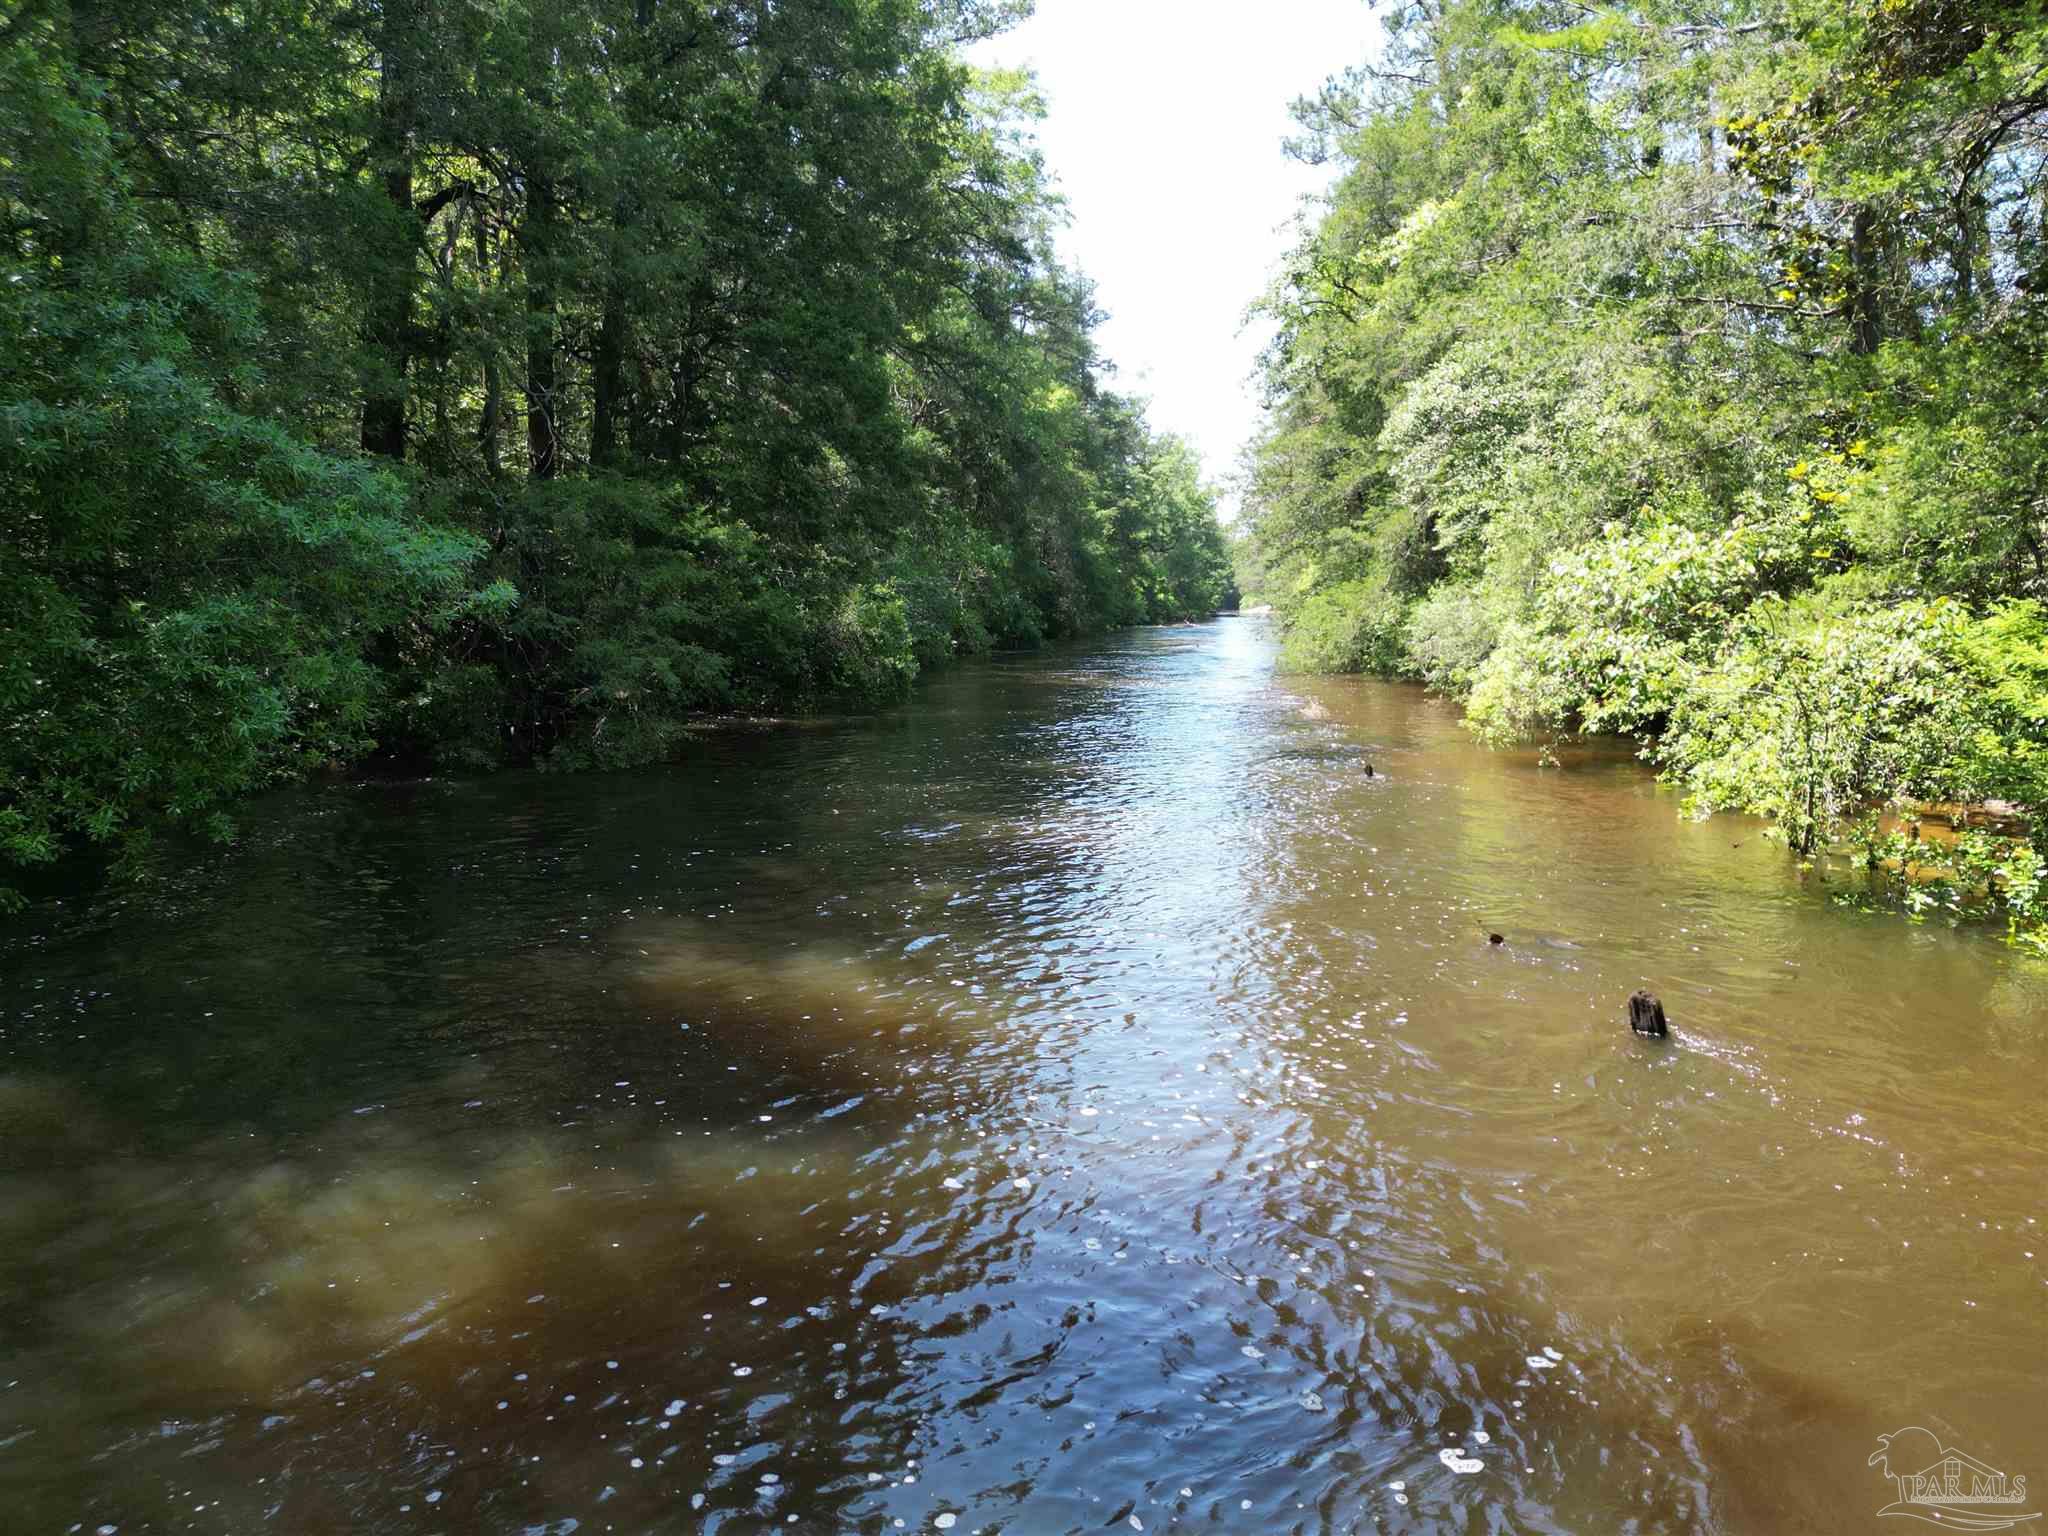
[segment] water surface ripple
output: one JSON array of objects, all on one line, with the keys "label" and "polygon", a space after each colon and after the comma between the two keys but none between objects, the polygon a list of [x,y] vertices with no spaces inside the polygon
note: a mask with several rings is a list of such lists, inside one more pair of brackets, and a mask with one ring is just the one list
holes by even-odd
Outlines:
[{"label": "water surface ripple", "polygon": [[[139,897],[0,927],[0,1502],[7,1531],[691,1531],[1792,1532],[1866,1529],[1891,1494],[1865,1462],[1878,1434],[1917,1423],[2008,1472],[2048,1481],[2048,1274],[2041,1265],[2048,973],[1983,936],[1842,911],[1740,819],[1692,825],[1624,752],[1580,752],[1560,771],[1472,747],[1449,706],[1396,684],[1275,680],[1264,626],[1227,620],[956,669],[881,720],[708,738],[674,768],[628,775],[355,785],[281,795],[250,813],[244,844]],[[1620,1004],[1641,984],[1662,992],[1680,1036],[1661,1047],[1628,1036]]]}]

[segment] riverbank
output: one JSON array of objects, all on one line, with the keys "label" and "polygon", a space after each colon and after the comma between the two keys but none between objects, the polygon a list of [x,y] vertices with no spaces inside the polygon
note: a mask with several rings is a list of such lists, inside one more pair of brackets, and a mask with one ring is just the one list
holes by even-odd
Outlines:
[{"label": "riverbank", "polygon": [[[1653,672],[1631,675],[1613,660],[1614,639],[1516,642],[1542,653],[1541,665],[1516,652],[1495,652],[1470,688],[1445,690],[1477,737],[1497,749],[1528,743],[1550,758],[1564,741],[1584,732],[1624,740],[1681,793],[1680,814],[1700,817],[1731,810],[1766,818],[1770,834],[1801,864],[1828,863],[1860,880],[1855,899],[1925,917],[1998,924],[2014,943],[2048,955],[2048,857],[2031,808],[2006,799],[1922,799],[1928,788],[2035,786],[2048,759],[2048,741],[2037,740],[2030,677],[1927,675],[1936,658],[1953,661],[1958,652],[1894,644],[1884,665],[1859,672],[1854,689],[1842,686],[1851,670],[1873,662],[1834,630],[1799,637],[1773,670],[1710,639],[1695,659],[1660,657]],[[1827,657],[1827,678],[1813,676],[1814,658]]]},{"label": "riverbank", "polygon": [[[124,868],[171,829],[222,835],[247,794],[380,752],[472,770],[510,762],[617,768],[663,760],[697,717],[896,700],[921,669],[1006,647],[1215,610],[1229,594],[1228,556],[1195,451],[1108,387],[1089,288],[1043,238],[1052,192],[1021,125],[1027,96],[963,64],[955,17],[926,7],[721,12],[684,43],[648,29],[599,47],[596,13],[518,6],[470,15],[430,8],[371,29],[326,12],[138,10],[121,29],[77,28],[39,9],[0,33],[12,244],[0,280],[0,470],[10,501],[0,543],[0,909],[20,901],[17,876],[85,848]],[[761,25],[780,69],[820,90],[760,90]],[[317,142],[332,152],[287,166],[274,146]],[[452,57],[492,57],[505,67],[450,75]],[[667,67],[672,42],[700,65],[685,81]],[[390,111],[332,115],[337,101],[385,101]]]},{"label": "riverbank", "polygon": [[1546,743],[1583,731],[1633,738],[1694,810],[1756,812],[1805,861],[1845,846],[1876,865],[1899,862],[1876,819],[1910,802],[2013,805],[2007,837],[1972,829],[1940,893],[1902,880],[1893,895],[1909,909],[1983,909],[2032,944],[2046,944],[2048,772],[2048,424],[2034,402],[2048,365],[2047,248],[2039,220],[1950,234],[1933,208],[1992,208],[2039,158],[2030,68],[2048,33],[1965,3],[1939,48],[1882,5],[1785,12],[1737,28],[1675,29],[1623,7],[1582,28],[1527,6],[1458,1],[1395,14],[1371,92],[1343,81],[1301,107],[1306,146],[1340,168],[1330,204],[1308,223],[1267,307],[1279,334],[1267,355],[1273,423],[1252,457],[1236,549],[1244,600],[1275,604],[1294,669],[1417,677],[1461,703],[1483,740]]}]

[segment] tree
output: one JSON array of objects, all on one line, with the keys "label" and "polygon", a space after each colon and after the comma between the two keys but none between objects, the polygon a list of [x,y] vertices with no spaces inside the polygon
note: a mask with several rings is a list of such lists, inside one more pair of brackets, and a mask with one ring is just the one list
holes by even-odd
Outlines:
[{"label": "tree", "polygon": [[1976,793],[2005,781],[2030,812],[2042,809],[2040,785],[1983,768],[2038,759],[2041,723],[2025,708],[1955,713],[2012,668],[2010,602],[2040,597],[2048,539],[2039,394],[2048,114],[2048,22],[2037,8],[1988,0],[1636,3],[1594,9],[1550,0],[1453,0],[1394,11],[1385,55],[1300,104],[1300,153],[1337,162],[1335,190],[1265,302],[1280,327],[1265,364],[1273,420],[1250,465],[1241,567],[1284,618],[1290,664],[1414,673],[1467,699],[1473,724],[1491,739],[1583,729],[1634,732],[1698,807],[1761,810],[1800,853],[1822,850],[1874,806]]},{"label": "tree", "polygon": [[382,752],[450,762],[635,763],[673,751],[695,714],[895,698],[920,668],[961,653],[1202,611],[1219,599],[1220,535],[1191,459],[1100,382],[1091,290],[1051,256],[1053,200],[1028,139],[1037,104],[1026,79],[977,74],[958,50],[1017,14],[1012,0],[505,0],[316,0],[306,7],[228,6],[213,0],[59,0],[16,12],[0,35],[10,87],[0,127],[0,188],[10,216],[0,349],[8,523],[0,532],[0,609],[11,645],[0,663],[0,838],[11,863],[45,861],[83,838],[139,844],[149,826],[203,820],[242,790],[307,767]]}]

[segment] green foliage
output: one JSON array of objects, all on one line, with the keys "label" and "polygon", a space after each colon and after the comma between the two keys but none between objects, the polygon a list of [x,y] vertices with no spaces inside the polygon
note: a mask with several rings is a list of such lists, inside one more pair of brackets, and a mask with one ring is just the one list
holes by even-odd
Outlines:
[{"label": "green foliage", "polygon": [[1090,290],[1050,254],[1055,208],[1028,137],[1038,107],[1027,79],[975,73],[957,51],[1020,12],[1013,0],[740,0],[733,4],[422,0],[342,9],[110,1],[19,8],[0,31],[0,498],[0,868],[48,862],[83,842],[137,850],[156,825],[211,826],[235,795],[291,774],[384,752],[481,768],[513,758],[562,767],[643,763],[672,752],[701,712],[879,705],[950,656],[1214,611],[1229,585],[1222,536],[1191,452],[1148,429],[1139,406],[1100,387]]},{"label": "green foliage", "polygon": [[2038,600],[1999,603],[1985,616],[1962,627],[1957,635],[1958,661],[1975,690],[1978,720],[1969,734],[1955,744],[1974,793],[2029,808],[2039,817],[2048,805],[2048,609]]},{"label": "green foliage", "polygon": [[[1923,839],[1918,828],[1897,828],[1867,841],[1865,858],[1873,873],[1872,894],[1895,903],[1918,921],[1936,915],[1956,920],[2002,920],[2013,943],[2048,957],[2048,860],[2031,839],[1967,830],[1941,845]],[[1861,904],[1864,895],[1853,892],[1842,899]]]},{"label": "green foliage", "polygon": [[1409,609],[1400,646],[1425,681],[1440,691],[1463,695],[1500,642],[1496,615],[1479,590],[1447,581],[1437,586]]},{"label": "green foliage", "polygon": [[919,538],[901,539],[885,567],[887,585],[903,603],[915,659],[921,667],[936,666],[956,656],[983,655],[1001,646],[1031,646],[1043,639],[1042,619],[1015,577],[1011,548],[979,530],[933,516]]},{"label": "green foliage", "polygon": [[[1339,162],[1335,194],[1265,301],[1279,333],[1265,360],[1273,423],[1255,455],[1236,557],[1242,581],[1281,612],[1292,664],[1412,673],[1464,699],[1473,728],[1497,742],[1581,731],[1631,733],[1696,808],[1760,812],[1795,850],[1814,855],[1888,804],[1994,799],[2035,816],[2046,806],[2041,598],[2048,595],[2048,421],[2043,415],[2048,24],[2039,7],[1802,0],[1783,11],[1647,0],[1592,11],[1551,0],[1454,0],[1392,12],[1385,56],[1301,105],[1303,153]],[[2000,904],[2030,933],[2037,916],[2025,840],[1957,874],[1955,911]]]},{"label": "green foliage", "polygon": [[1971,689],[1953,667],[1959,612],[1948,603],[1843,611],[1817,599],[1761,601],[1745,612],[1707,666],[1690,677],[1651,753],[1688,789],[1695,810],[1738,809],[1772,818],[1772,830],[1800,854],[1811,854],[1861,806],[1924,794],[1947,798],[1976,787],[1960,781],[1951,763],[1953,742],[1971,723]]},{"label": "green foliage", "polygon": [[132,859],[164,821],[225,833],[219,809],[237,795],[310,766],[362,756],[387,693],[377,649],[502,605],[505,593],[467,588],[480,541],[410,519],[400,479],[357,458],[323,453],[234,402],[259,388],[263,336],[247,287],[152,235],[127,191],[99,120],[60,73],[18,45],[4,53],[9,138],[26,149],[6,190],[17,242],[0,280],[0,499],[7,505],[6,554],[0,561],[0,858],[18,867],[48,863],[79,839]]},{"label": "green foliage", "polygon": [[1391,671],[1401,658],[1402,605],[1382,586],[1367,581],[1355,581],[1319,589],[1292,610],[1280,661],[1283,670],[1305,672],[1358,671]]},{"label": "green foliage", "polygon": [[905,599],[884,585],[856,589],[845,596],[832,623],[831,680],[836,691],[856,699],[876,702],[902,696],[919,671]]}]

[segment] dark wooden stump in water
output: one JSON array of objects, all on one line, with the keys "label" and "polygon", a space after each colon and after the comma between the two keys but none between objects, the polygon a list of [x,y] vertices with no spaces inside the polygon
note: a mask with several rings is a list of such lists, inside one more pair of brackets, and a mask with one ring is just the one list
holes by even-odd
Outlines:
[{"label": "dark wooden stump in water", "polygon": [[1630,1029],[1639,1034],[1660,1038],[1668,1036],[1668,1026],[1663,1006],[1657,997],[1646,990],[1637,990],[1628,1000]]}]

